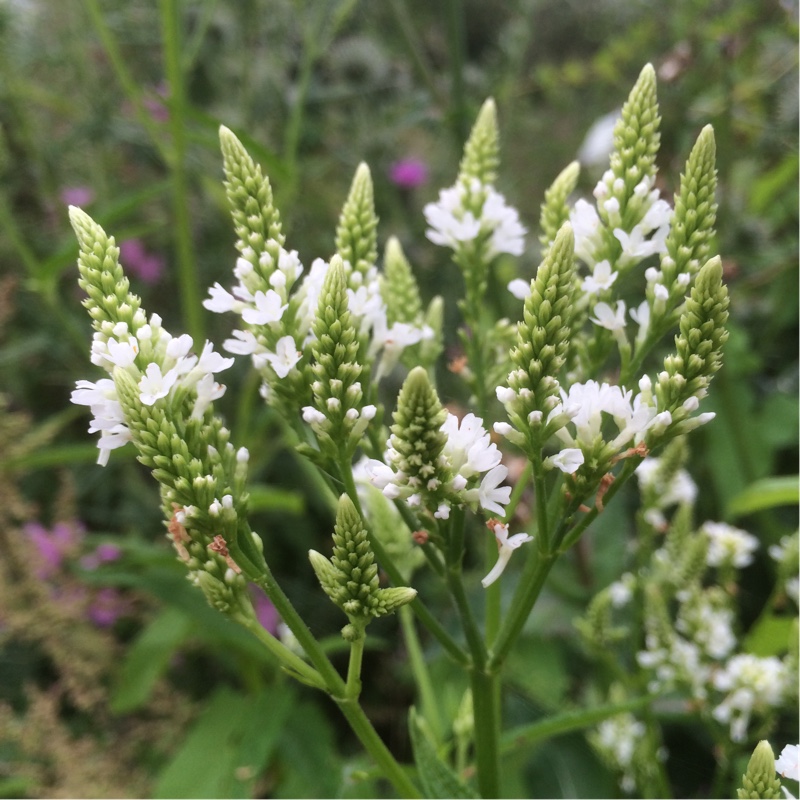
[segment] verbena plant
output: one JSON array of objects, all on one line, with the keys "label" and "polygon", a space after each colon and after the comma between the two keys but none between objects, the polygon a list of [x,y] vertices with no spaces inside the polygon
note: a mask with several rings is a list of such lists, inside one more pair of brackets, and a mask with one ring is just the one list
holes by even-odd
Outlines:
[{"label": "verbena plant", "polygon": [[[689,157],[672,207],[655,188],[659,122],[654,70],[644,67],[616,124],[610,166],[594,190],[595,202],[568,202],[578,179],[578,164],[567,166],[548,191],[541,210],[542,261],[532,281],[513,280],[508,289],[522,302],[520,323],[494,318],[485,299],[493,262],[502,254],[521,255],[527,230],[494,185],[499,159],[495,105],[486,101],[468,139],[455,183],[424,209],[431,242],[451,249],[464,281],[460,331],[464,354],[454,366],[468,390],[472,410],[460,419],[443,406],[436,389],[436,367],[442,351],[443,300],[437,297],[424,307],[412,270],[397,239],[389,238],[379,271],[376,217],[369,169],[359,165],[336,230],[336,253],[305,268],[286,243],[269,181],[231,130],[220,129],[227,195],[238,242],[232,289],[215,284],[203,305],[210,311],[235,313],[240,324],[222,347],[232,355],[249,356],[262,381],[262,397],[282,415],[299,451],[313,463],[338,501],[331,556],[308,554],[322,589],[348,618],[341,632],[351,651],[346,677],[339,673],[270,570],[270,538],[251,530],[247,515],[248,449],[237,445],[212,405],[226,390],[215,376],[234,362],[185,335],[173,337],[130,291],[113,238],[77,207],[69,211],[80,245],[80,282],[95,329],[91,358],[109,377],[79,382],[72,401],[92,408],[91,432],[99,432],[100,464],[106,464],[112,450],[131,441],[159,484],[169,538],[190,576],[212,605],[251,631],[294,678],[331,696],[382,773],[404,797],[500,795],[501,697],[504,666],[556,561],[575,544],[648,456],[714,416],[697,411],[721,362],[728,302],[720,258],[710,252],[715,220],[715,146],[712,128],[703,129]],[[442,742],[434,733],[434,697],[423,659],[412,654],[423,705],[408,718],[416,772],[401,766],[379,737],[359,702],[367,625],[378,616],[409,611],[471,679],[455,737]],[[446,585],[463,629],[454,636],[414,588],[413,572],[424,566]],[[468,597],[463,568],[466,550],[482,551],[486,530],[498,545],[486,565],[482,619]],[[247,587],[251,581],[264,589],[293,636],[277,638],[258,624]],[[516,505],[532,484],[535,510],[532,530],[514,532]],[[643,371],[656,347],[674,333],[672,351],[652,374]],[[512,486],[502,457],[513,452],[524,456],[527,466]],[[386,376],[408,369],[397,398],[386,398]],[[588,642],[601,645],[598,605],[584,628]],[[503,572],[518,548],[525,562],[518,576]],[[652,618],[672,624],[653,600]],[[500,593],[503,582],[514,582],[507,604]],[[392,586],[380,587],[378,563]],[[645,584],[627,589],[649,597]],[[699,574],[687,569],[686,585]]]}]

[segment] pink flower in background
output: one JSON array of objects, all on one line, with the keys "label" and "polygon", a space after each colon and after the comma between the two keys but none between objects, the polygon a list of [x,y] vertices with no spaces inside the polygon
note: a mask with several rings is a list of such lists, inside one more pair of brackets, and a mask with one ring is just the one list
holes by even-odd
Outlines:
[{"label": "pink flower in background", "polygon": [[60,570],[65,559],[74,555],[78,549],[85,533],[83,527],[77,522],[70,523],[58,522],[49,530],[38,522],[29,522],[24,527],[25,533],[29,536],[34,545],[38,564],[35,573],[38,578],[45,580],[52,578]]},{"label": "pink flower in background", "polygon": [[86,611],[87,618],[99,628],[110,627],[121,617],[130,612],[130,602],[115,589],[110,587],[105,587],[96,591]]},{"label": "pink flower in background", "polygon": [[94,190],[86,186],[76,186],[74,187],[63,187],[60,193],[60,199],[66,205],[70,205],[80,207],[84,207],[89,205],[94,201],[95,197]]},{"label": "pink flower in background", "polygon": [[153,120],[157,122],[166,122],[169,118],[169,111],[167,107],[159,98],[167,98],[169,94],[168,86],[164,83],[160,83],[155,89],[155,96],[151,94],[147,95],[143,98],[143,105],[150,115]]},{"label": "pink flower in background", "polygon": [[422,160],[411,157],[399,160],[390,167],[389,174],[390,180],[398,186],[405,189],[411,189],[422,185],[427,181],[428,175],[427,165]]},{"label": "pink flower in background", "polygon": [[84,569],[91,570],[97,569],[102,564],[112,562],[120,558],[122,551],[118,546],[107,543],[99,545],[94,552],[85,556],[81,560],[81,565]]},{"label": "pink flower in background", "polygon": [[159,281],[165,268],[165,262],[162,256],[147,251],[140,239],[129,239],[120,243],[120,259],[125,270],[135,275],[147,284],[154,284]]},{"label": "pink flower in background", "polygon": [[263,628],[273,635],[277,635],[280,618],[278,613],[271,601],[261,589],[254,584],[250,584],[250,595],[257,618]]}]

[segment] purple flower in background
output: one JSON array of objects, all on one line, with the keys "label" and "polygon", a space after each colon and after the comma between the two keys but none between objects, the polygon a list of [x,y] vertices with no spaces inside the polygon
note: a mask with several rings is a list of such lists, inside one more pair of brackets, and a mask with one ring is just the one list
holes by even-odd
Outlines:
[{"label": "purple flower in background", "polygon": [[52,578],[60,569],[64,560],[74,554],[84,536],[84,529],[78,522],[68,523],[60,522],[55,524],[52,529],[48,530],[40,523],[31,521],[24,526],[25,533],[29,536],[35,547],[37,559],[39,563],[35,573],[38,578],[45,580]]},{"label": "purple flower in background", "polygon": [[277,635],[280,618],[278,613],[271,601],[262,590],[254,584],[250,584],[250,593],[257,619],[265,630],[273,635]]},{"label": "purple flower in background", "polygon": [[166,122],[169,118],[169,111],[166,105],[158,98],[167,98],[169,94],[168,86],[164,83],[155,86],[155,92],[157,96],[148,95],[143,98],[143,105],[150,115],[153,120],[157,122]]},{"label": "purple flower in background", "polygon": [[95,198],[95,193],[90,187],[84,186],[76,186],[74,187],[63,187],[60,193],[60,199],[66,205],[71,205],[79,207],[89,206]]},{"label": "purple flower in background", "polygon": [[98,627],[104,628],[110,627],[121,617],[128,613],[130,609],[130,604],[115,588],[106,587],[98,590],[94,595],[92,600],[87,609],[86,613],[89,620]]},{"label": "purple flower in background", "polygon": [[162,256],[147,251],[140,239],[129,239],[120,243],[120,258],[125,269],[138,277],[147,284],[154,284],[159,281],[165,268],[165,262]]},{"label": "purple flower in background", "polygon": [[391,165],[389,172],[390,180],[398,186],[404,189],[411,189],[419,186],[425,183],[428,177],[428,171],[427,166],[422,160],[411,157],[399,160]]},{"label": "purple flower in background", "polygon": [[91,570],[97,569],[101,564],[108,563],[119,559],[122,554],[122,550],[117,546],[109,543],[99,544],[93,553],[87,555],[81,559],[81,565],[84,569]]}]

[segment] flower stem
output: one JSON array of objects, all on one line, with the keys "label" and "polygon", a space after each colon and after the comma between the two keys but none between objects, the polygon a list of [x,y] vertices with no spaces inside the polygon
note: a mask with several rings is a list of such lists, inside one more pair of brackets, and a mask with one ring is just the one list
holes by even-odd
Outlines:
[{"label": "flower stem", "polygon": [[499,754],[500,708],[499,675],[489,673],[475,666],[470,673],[473,702],[475,753],[478,785],[481,795],[485,798],[496,798],[500,796],[499,787]]},{"label": "flower stem", "polygon": [[366,638],[365,631],[361,628],[359,637],[350,643],[350,654],[345,694],[348,699],[357,700],[360,695],[361,687],[361,683],[360,676],[365,642]]}]

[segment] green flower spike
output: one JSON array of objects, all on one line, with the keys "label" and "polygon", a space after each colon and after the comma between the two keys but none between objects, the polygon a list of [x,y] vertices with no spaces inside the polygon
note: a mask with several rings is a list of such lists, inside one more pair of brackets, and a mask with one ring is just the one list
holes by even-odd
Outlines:
[{"label": "green flower spike", "polygon": [[544,251],[549,248],[563,224],[569,220],[570,209],[567,203],[569,196],[575,189],[580,172],[579,162],[574,161],[561,172],[546,191],[540,214],[540,227],[542,232],[539,238]]},{"label": "green flower spike", "polygon": [[499,162],[499,132],[497,122],[496,106],[493,98],[488,98],[483,104],[466,143],[458,174],[458,182],[463,183],[468,186],[473,179],[477,179],[482,185],[493,184],[496,178],[496,172]]},{"label": "green flower spike", "polygon": [[[686,165],[685,172],[681,177],[680,191],[674,197],[674,209],[669,232],[666,240],[667,254],[662,259],[663,284],[671,288],[679,274],[688,273],[693,276],[709,257],[710,241],[714,233],[717,205],[715,201],[716,175],[716,149],[713,128],[708,124],[702,130],[693,148]],[[680,297],[685,293],[678,287]]]},{"label": "green flower spike", "polygon": [[228,128],[221,126],[219,132],[225,176],[225,187],[238,240],[236,246],[242,257],[249,262],[264,282],[261,288],[265,291],[270,288],[269,277],[276,269],[285,239],[281,231],[280,215],[273,203],[273,195],[268,178],[263,175],[260,165],[254,162],[240,141]]},{"label": "green flower spike", "polygon": [[378,219],[375,212],[373,186],[370,172],[366,163],[361,163],[356,170],[347,199],[342,209],[336,233],[336,252],[347,265],[349,287],[357,290],[364,282],[377,260],[377,229]]},{"label": "green flower spike", "polygon": [[775,760],[773,751],[768,741],[762,740],[757,745],[749,761],[746,772],[742,777],[742,787],[737,790],[737,795],[741,800],[754,799],[772,800],[781,797],[781,783],[775,772]]},{"label": "green flower spike", "polygon": [[[324,591],[338,607],[344,611],[357,631],[361,631],[374,618],[392,613],[415,598],[417,591],[407,587],[394,587],[383,589],[379,587],[377,569],[367,533],[360,516],[353,503],[347,495],[342,495],[339,500],[333,537],[333,553],[330,561],[314,550],[308,551],[311,564]],[[343,632],[348,638],[352,633],[347,626]]]},{"label": "green flower spike", "polygon": [[574,237],[571,226],[566,222],[561,228],[532,281],[530,294],[525,301],[522,320],[518,327],[517,345],[511,350],[511,359],[515,367],[508,376],[508,388],[500,387],[497,391],[498,398],[503,402],[514,430],[506,427],[503,431],[507,437],[519,445],[531,456],[539,457],[542,445],[552,432],[566,423],[566,419],[547,420],[548,413],[560,403],[558,376],[569,355],[575,284]]},{"label": "green flower spike", "polygon": [[655,390],[659,408],[672,414],[672,424],[669,429],[670,436],[686,432],[711,418],[702,414],[689,420],[690,415],[698,406],[699,400],[705,396],[712,378],[721,365],[721,349],[728,336],[725,326],[728,315],[728,292],[722,281],[722,266],[720,258],[716,256],[708,261],[698,274],[680,321],[680,333],[675,337],[676,353],[665,358],[664,371],[659,374]]},{"label": "green flower spike", "polygon": [[[603,222],[609,225],[609,233],[617,226],[629,232],[643,216],[642,203],[634,200],[634,189],[646,177],[650,183],[654,182],[656,171],[655,161],[660,143],[658,107],[656,89],[656,76],[652,64],[646,64],[622,109],[620,118],[614,127],[614,147],[610,160],[610,174],[605,182],[609,190],[604,203],[599,204],[598,212]],[[619,219],[613,218],[607,209],[608,200],[613,197],[619,202]]]},{"label": "green flower spike", "polygon": [[398,321],[420,327],[422,321],[422,306],[418,285],[399,241],[395,236],[391,236],[387,241],[384,253],[384,271],[381,281],[381,296],[386,306],[387,324],[389,327]]},{"label": "green flower spike", "polygon": [[390,446],[394,452],[392,456],[392,466],[395,472],[403,475],[407,488],[406,495],[421,494],[423,507],[435,509],[446,497],[445,486],[452,476],[441,466],[440,459],[448,436],[440,429],[447,416],[424,368],[416,367],[408,375],[400,391],[391,429]]},{"label": "green flower spike", "polygon": [[357,361],[360,343],[349,312],[344,264],[338,255],[334,255],[322,288],[317,314],[313,327],[316,338],[312,345],[315,362],[310,368],[315,380],[311,385],[314,405],[303,408],[303,417],[315,430],[323,453],[336,462],[341,458],[349,459],[357,446],[369,420],[374,417],[376,410],[372,405],[362,406],[363,396],[360,380],[363,368]]}]

